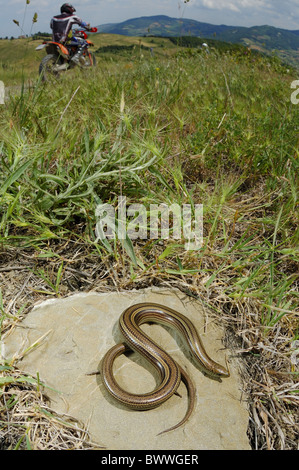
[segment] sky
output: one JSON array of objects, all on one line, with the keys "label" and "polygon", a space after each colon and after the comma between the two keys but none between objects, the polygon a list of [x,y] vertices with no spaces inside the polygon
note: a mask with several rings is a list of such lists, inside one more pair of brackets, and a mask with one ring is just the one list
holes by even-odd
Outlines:
[{"label": "sky", "polygon": [[[269,25],[291,30],[299,30],[299,0],[190,0],[186,3],[182,0],[74,0],[72,3],[76,9],[78,15],[85,21],[90,22],[93,26],[108,23],[116,23],[141,16],[164,15],[177,18],[188,18],[217,25],[222,24],[238,26],[244,26]],[[21,34],[20,28],[13,23],[14,19],[18,21],[26,34],[42,31],[43,32],[50,31],[49,24],[51,17],[59,13],[63,0],[0,0],[0,37],[16,37]],[[38,22],[33,24],[32,20],[34,13],[38,13]]]}]

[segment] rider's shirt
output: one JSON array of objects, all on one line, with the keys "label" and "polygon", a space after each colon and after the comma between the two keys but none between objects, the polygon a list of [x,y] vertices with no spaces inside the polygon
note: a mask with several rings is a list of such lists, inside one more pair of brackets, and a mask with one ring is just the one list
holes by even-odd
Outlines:
[{"label": "rider's shirt", "polygon": [[86,27],[87,23],[83,22],[77,15],[65,13],[55,16],[51,19],[50,26],[53,31],[53,41],[61,43],[66,41],[71,30],[73,25],[77,24],[82,27]]}]

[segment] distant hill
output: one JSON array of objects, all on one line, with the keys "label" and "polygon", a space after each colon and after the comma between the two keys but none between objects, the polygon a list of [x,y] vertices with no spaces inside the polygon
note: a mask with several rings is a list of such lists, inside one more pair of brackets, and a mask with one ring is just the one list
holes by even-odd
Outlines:
[{"label": "distant hill", "polygon": [[98,26],[100,32],[130,36],[162,36],[166,37],[189,36],[193,36],[216,39],[223,41],[234,43],[239,43],[267,52],[277,51],[279,56],[285,59],[290,59],[293,63],[297,61],[299,65],[299,30],[288,30],[266,25],[262,26],[245,27],[209,24],[190,19],[180,18],[173,18],[162,15],[157,16],[151,16],[135,18],[116,24],[108,24]]},{"label": "distant hill", "polygon": [[221,25],[216,25],[205,23],[190,19],[180,18],[182,19],[168,17],[163,15],[142,17],[127,20],[121,23],[113,24],[100,25],[99,28],[101,32],[131,36],[142,36],[146,35],[165,36],[184,36],[188,35],[219,39],[224,41],[235,42],[250,40],[258,42],[271,49],[291,49],[295,50],[299,49],[299,30],[293,31],[266,25],[262,26],[244,27]]}]

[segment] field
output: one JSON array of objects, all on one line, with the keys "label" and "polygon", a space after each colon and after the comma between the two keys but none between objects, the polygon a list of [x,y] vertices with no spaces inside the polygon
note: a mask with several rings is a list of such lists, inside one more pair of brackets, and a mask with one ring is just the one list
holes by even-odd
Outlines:
[{"label": "field", "polygon": [[[175,287],[198,299],[213,311],[226,330],[226,345],[242,363],[243,386],[250,412],[248,434],[253,449],[296,449],[298,444],[298,271],[298,138],[299,106],[291,102],[291,84],[297,77],[277,61],[248,53],[211,50],[209,54],[197,49],[180,47],[164,38],[129,38],[107,35],[95,36],[98,66],[87,73],[76,71],[65,75],[54,86],[38,83],[37,70],[41,55],[33,51],[40,41],[0,40],[1,76],[9,92],[5,105],[0,106],[1,133],[0,154],[0,291],[1,335],[13,328],[38,300],[65,296],[80,291],[126,290],[154,285]],[[23,376],[15,364],[2,361],[0,365],[0,441],[3,448],[63,449],[92,447],[86,431],[54,414],[49,408],[38,377]],[[150,204],[203,204],[203,244],[200,250],[185,250],[184,241],[160,237],[155,239],[96,240],[96,205],[106,202],[116,207],[120,195],[127,197],[127,204],[140,203],[149,208]],[[14,62],[4,53],[12,44],[17,55]]]}]

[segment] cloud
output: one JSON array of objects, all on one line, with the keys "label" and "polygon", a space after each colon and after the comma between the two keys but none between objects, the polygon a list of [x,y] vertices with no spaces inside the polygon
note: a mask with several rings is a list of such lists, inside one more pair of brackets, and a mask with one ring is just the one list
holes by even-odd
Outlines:
[{"label": "cloud", "polygon": [[242,9],[247,8],[255,9],[259,9],[265,6],[266,2],[263,0],[202,0],[198,2],[205,7],[210,9],[223,10],[229,10],[237,12],[241,12]]},{"label": "cloud", "polygon": [[205,17],[204,21],[215,23],[224,22],[227,24],[235,24],[247,26],[261,24],[270,24],[274,26],[289,29],[298,29],[299,15],[299,0],[270,0],[195,0],[194,7],[200,11],[201,15]]},{"label": "cloud", "polygon": [[262,13],[267,14],[271,13],[275,14],[276,13],[283,17],[286,13],[293,16],[298,17],[299,13],[299,0],[285,0],[282,3],[281,0],[270,0],[272,1],[264,0],[196,0],[196,5],[199,7],[204,7],[213,10],[228,10],[236,12],[243,13],[246,11],[253,14]]},{"label": "cloud", "polygon": [[211,0],[202,0],[202,2],[201,2],[203,6],[210,9],[214,9],[218,10],[227,9],[234,11],[239,11],[239,9],[236,4],[230,1],[222,0],[217,1]]}]

